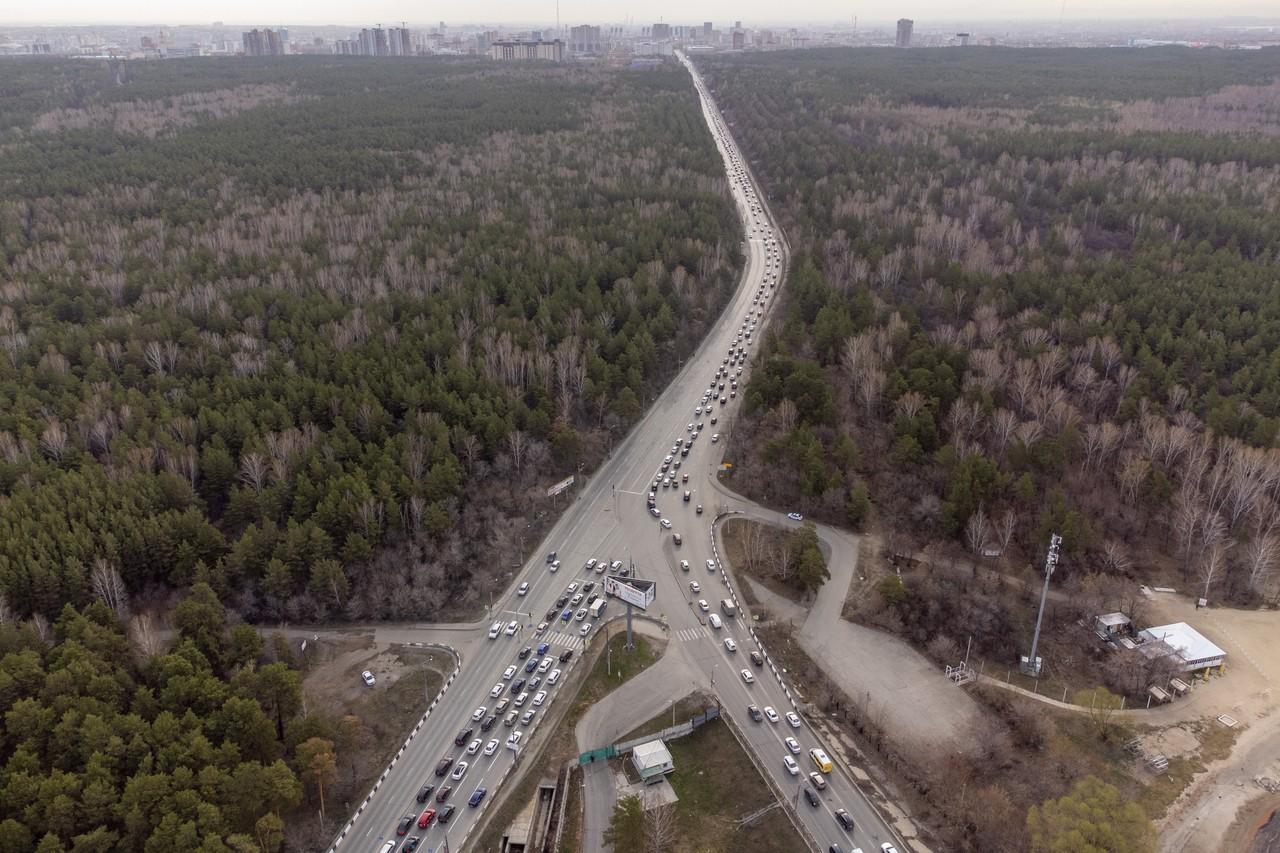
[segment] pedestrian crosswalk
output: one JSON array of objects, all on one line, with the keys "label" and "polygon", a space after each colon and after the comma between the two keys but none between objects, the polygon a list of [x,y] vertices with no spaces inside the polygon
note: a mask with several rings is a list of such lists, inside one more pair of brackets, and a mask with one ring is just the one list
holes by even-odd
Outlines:
[{"label": "pedestrian crosswalk", "polygon": [[683,642],[692,642],[704,639],[709,635],[707,631],[704,627],[698,626],[681,629],[676,632],[677,638]]},{"label": "pedestrian crosswalk", "polygon": [[557,631],[552,631],[548,636],[548,641],[552,644],[566,647],[572,649],[576,649],[583,645],[583,639],[579,636],[573,636]]}]

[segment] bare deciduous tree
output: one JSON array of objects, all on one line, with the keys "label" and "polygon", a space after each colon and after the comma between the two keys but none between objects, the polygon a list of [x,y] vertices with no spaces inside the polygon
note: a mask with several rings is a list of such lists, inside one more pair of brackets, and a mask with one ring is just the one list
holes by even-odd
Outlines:
[{"label": "bare deciduous tree", "polygon": [[239,479],[252,487],[256,493],[260,494],[267,482],[268,464],[262,454],[255,452],[249,452],[242,456],[239,474]]},{"label": "bare deciduous tree", "polygon": [[117,567],[113,563],[98,555],[93,561],[90,577],[95,596],[114,612],[122,622],[129,619],[129,593]]},{"label": "bare deciduous tree", "polygon": [[980,556],[987,545],[990,532],[990,524],[984,511],[980,507],[967,521],[965,530],[967,543],[971,552]]}]

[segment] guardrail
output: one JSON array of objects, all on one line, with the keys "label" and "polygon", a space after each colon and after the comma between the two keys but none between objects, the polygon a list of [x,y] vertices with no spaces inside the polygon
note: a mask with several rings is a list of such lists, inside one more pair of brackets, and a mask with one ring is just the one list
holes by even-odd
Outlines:
[{"label": "guardrail", "polygon": [[729,713],[723,711],[719,718],[724,720],[735,738],[772,791],[797,832],[813,853],[820,853],[822,848],[795,811],[791,802],[781,788],[763,766]]},{"label": "guardrail", "polygon": [[328,849],[329,853],[337,850],[389,774],[428,719],[460,672],[462,661],[460,653],[451,646],[432,644],[429,647],[445,649],[455,660],[455,668],[394,756],[379,777],[354,814],[335,838]]}]

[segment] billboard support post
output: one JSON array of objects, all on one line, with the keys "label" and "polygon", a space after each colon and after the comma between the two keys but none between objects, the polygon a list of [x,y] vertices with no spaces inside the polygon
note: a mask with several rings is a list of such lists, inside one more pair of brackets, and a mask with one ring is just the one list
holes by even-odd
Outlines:
[{"label": "billboard support post", "polygon": [[630,650],[634,649],[634,645],[632,629],[632,606],[628,601],[626,608],[626,619],[627,633],[626,648]]}]

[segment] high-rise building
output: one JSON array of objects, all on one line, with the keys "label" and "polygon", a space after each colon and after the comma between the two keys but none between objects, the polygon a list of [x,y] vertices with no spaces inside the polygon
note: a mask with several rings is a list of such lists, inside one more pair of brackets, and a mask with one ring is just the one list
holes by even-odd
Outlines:
[{"label": "high-rise building", "polygon": [[242,34],[243,51],[246,56],[279,56],[284,54],[284,42],[277,31],[266,29],[255,29]]},{"label": "high-rise building", "polygon": [[571,53],[578,55],[599,55],[602,51],[601,31],[599,26],[581,25],[570,28],[569,48]]},{"label": "high-rise building", "polygon": [[671,25],[664,23],[655,23],[651,29],[651,37],[655,40],[663,40],[671,38]]},{"label": "high-rise building", "polygon": [[910,19],[903,18],[897,21],[896,47],[901,48],[906,48],[910,47],[914,21]]},{"label": "high-rise building", "polygon": [[741,28],[735,28],[732,33],[732,48],[736,50],[744,49],[745,45],[745,40],[746,34]]},{"label": "high-rise building", "polygon": [[702,35],[709,38],[713,32],[713,22],[708,21],[703,23],[702,28]]},{"label": "high-rise building", "polygon": [[961,32],[956,34],[959,45],[963,47],[968,46],[970,40],[971,34],[967,32]]},{"label": "high-rise building", "polygon": [[494,41],[489,47],[488,51],[490,58],[499,61],[519,61],[542,60],[559,62],[564,60],[564,43],[558,39],[550,41],[535,40],[523,41]]}]

